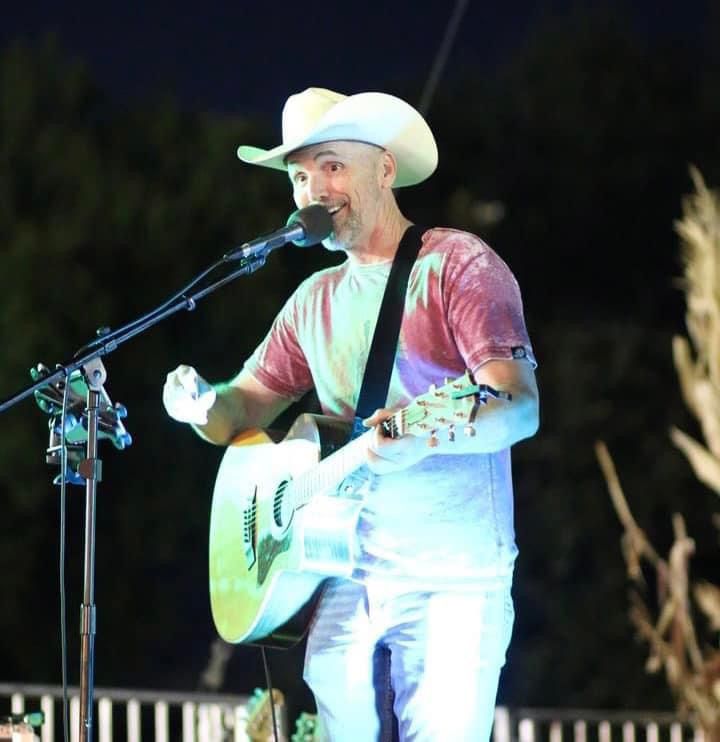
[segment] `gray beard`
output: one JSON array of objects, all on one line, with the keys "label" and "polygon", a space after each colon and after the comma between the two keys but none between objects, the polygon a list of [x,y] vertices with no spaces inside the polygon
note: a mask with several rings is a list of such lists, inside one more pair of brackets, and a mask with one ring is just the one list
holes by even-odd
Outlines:
[{"label": "gray beard", "polygon": [[362,232],[362,223],[358,215],[351,211],[343,224],[339,235],[333,231],[330,236],[323,241],[323,246],[332,251],[345,250],[343,251],[351,250]]}]

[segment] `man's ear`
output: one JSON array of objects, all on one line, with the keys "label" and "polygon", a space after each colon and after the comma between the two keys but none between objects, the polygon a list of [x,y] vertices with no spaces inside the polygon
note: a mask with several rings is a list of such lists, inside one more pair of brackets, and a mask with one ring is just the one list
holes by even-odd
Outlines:
[{"label": "man's ear", "polygon": [[383,150],[380,159],[380,167],[381,187],[391,189],[397,176],[397,164],[394,155],[387,150]]}]

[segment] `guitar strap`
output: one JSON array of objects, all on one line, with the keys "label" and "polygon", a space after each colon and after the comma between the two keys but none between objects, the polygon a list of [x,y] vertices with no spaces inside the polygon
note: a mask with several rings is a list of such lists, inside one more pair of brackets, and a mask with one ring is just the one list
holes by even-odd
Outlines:
[{"label": "guitar strap", "polygon": [[394,258],[383,296],[371,344],[356,408],[351,438],[355,438],[368,430],[362,424],[362,420],[368,417],[377,409],[385,406],[395,356],[404,307],[406,291],[410,273],[422,244],[422,236],[427,229],[417,225],[411,225],[406,230],[400,242]]}]

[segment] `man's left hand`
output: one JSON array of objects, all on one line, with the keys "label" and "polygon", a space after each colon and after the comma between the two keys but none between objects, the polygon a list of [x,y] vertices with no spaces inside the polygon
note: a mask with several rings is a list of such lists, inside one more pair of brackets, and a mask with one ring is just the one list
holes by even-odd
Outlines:
[{"label": "man's left hand", "polygon": [[374,428],[367,454],[367,462],[370,470],[379,475],[400,471],[413,465],[429,454],[432,450],[426,439],[410,434],[394,439],[386,436],[380,424],[394,414],[394,410],[386,409],[379,409],[370,417],[362,421],[369,428]]}]

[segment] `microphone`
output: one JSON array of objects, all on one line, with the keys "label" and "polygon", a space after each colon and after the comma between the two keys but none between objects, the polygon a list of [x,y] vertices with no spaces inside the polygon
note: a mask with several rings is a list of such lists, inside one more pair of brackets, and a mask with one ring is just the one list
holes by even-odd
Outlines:
[{"label": "microphone", "polygon": [[300,247],[307,247],[315,244],[326,238],[331,232],[333,228],[332,219],[326,208],[319,204],[312,204],[292,213],[287,221],[286,226],[269,234],[257,238],[231,250],[223,256],[223,261],[229,261],[247,259],[261,252],[268,252],[287,243],[291,242]]}]

